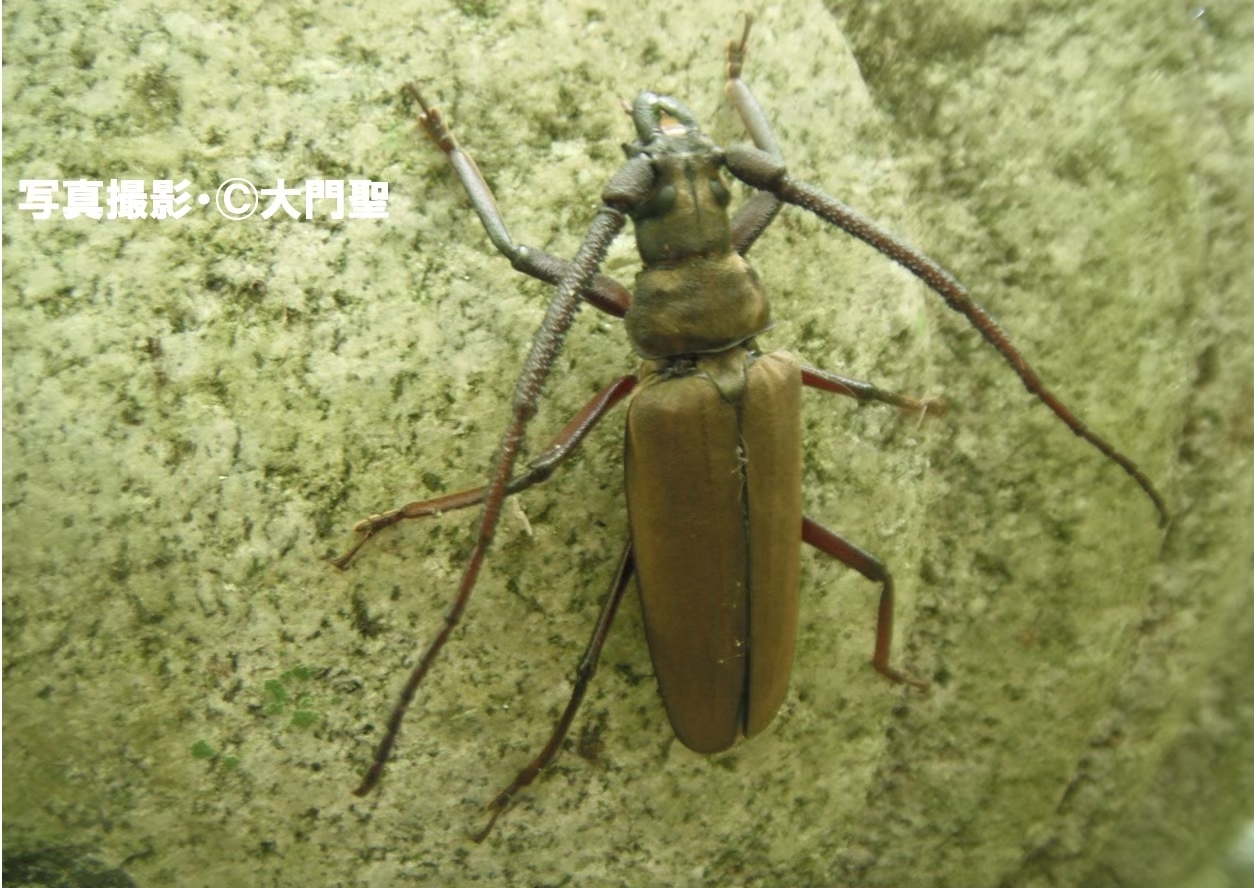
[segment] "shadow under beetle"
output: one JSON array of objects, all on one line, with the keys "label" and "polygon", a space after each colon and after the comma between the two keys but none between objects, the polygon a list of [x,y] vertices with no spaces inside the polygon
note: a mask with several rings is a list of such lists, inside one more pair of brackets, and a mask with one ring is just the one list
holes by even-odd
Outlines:
[{"label": "shadow under beetle", "polygon": [[[872,666],[891,681],[927,686],[890,666],[894,581],[882,562],[802,513],[800,403],[802,386],[924,413],[943,411],[943,402],[912,398],[809,366],[786,352],[761,353],[755,338],[773,326],[766,296],[745,255],[785,203],[798,205],[870,245],[917,276],[973,325],[1064,424],[1128,473],[1151,499],[1165,525],[1167,508],[1151,481],[1132,461],[1090,430],[1047,388],[993,320],[950,273],[914,248],[809,184],[791,178],[765,115],[741,75],[752,17],[747,15],[743,34],[729,44],[727,91],[754,144],[721,149],[702,133],[690,110],[675,98],[642,91],[630,109],[637,139],[625,147],[627,162],[603,189],[601,206],[572,262],[514,242],[481,173],[415,85],[406,87],[424,132],[447,156],[493,244],[519,271],[557,286],[515,387],[511,422],[496,451],[487,485],[402,507],[358,522],[358,545],[333,562],[343,569],[368,538],[389,525],[483,503],[477,539],[443,626],[413,669],[357,795],[365,795],[378,783],[414,694],[463,614],[497,526],[504,498],[546,480],[611,408],[628,397],[625,467],[630,533],[594,631],[576,670],[573,693],[546,746],[488,806],[491,817],[474,839],[481,841],[514,797],[555,757],[586,691],[620,601],[633,574],[637,578],[647,639],[664,705],[678,739],[696,752],[716,753],[768,726],[786,694],[795,643],[799,590],[799,538],[882,585]],[[582,301],[622,319],[642,364],[637,372],[607,385],[570,421],[548,448],[515,477],[516,458],[563,340]],[[606,250],[630,217],[643,266],[633,292],[599,272]],[[731,218],[723,171],[758,190]]]}]

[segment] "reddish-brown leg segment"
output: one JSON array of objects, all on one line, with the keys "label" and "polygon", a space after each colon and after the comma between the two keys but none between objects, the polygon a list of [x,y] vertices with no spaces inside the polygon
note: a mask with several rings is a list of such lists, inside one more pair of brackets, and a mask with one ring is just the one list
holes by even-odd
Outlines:
[{"label": "reddish-brown leg segment", "polygon": [[881,389],[870,383],[802,364],[802,383],[809,387],[854,398],[861,403],[876,402],[889,404],[923,416],[931,415],[940,416],[946,412],[948,406],[941,398],[917,398]]},{"label": "reddish-brown leg segment", "polygon": [[[531,472],[519,477],[520,486],[510,490],[509,478],[512,453],[507,453],[508,461],[502,464],[499,450],[492,484],[444,497],[432,502],[443,501],[443,509],[460,508],[481,502],[485,503],[485,513],[481,520],[479,537],[453,604],[444,619],[444,625],[413,670],[391,715],[383,738],[377,748],[372,766],[354,794],[365,795],[377,784],[394,744],[406,711],[423,678],[459,620],[474,584],[504,499],[509,494],[544,479],[557,464],[567,457],[601,417],[615,404],[630,392],[636,381],[635,376],[627,376],[606,387],[569,423],[549,450],[536,462],[541,467],[533,481],[523,484]],[[367,539],[380,528],[408,517],[421,517],[423,503],[415,503],[396,511],[392,519],[367,519],[364,531]],[[362,545],[363,541],[335,563],[342,567]],[[516,452],[521,434],[508,441]]]},{"label": "reddish-brown leg segment", "polygon": [[[894,669],[889,665],[893,626],[894,595],[892,578],[885,565],[876,558],[810,518],[802,516],[802,540],[857,571],[868,579],[881,584],[882,589],[878,612],[875,652],[871,663],[877,671],[891,680],[926,689],[927,683],[911,677]],[[861,403],[876,402],[889,404],[925,417],[930,414],[940,416],[946,411],[946,403],[940,399],[910,397],[882,389],[868,382],[802,365],[802,381],[804,385],[824,391],[854,398]]]},{"label": "reddish-brown leg segment", "polygon": [[[555,469],[570,456],[596,424],[632,390],[637,380],[635,376],[624,376],[602,389],[564,428],[545,452],[528,464],[526,471],[511,480],[506,489],[507,497],[547,480]],[[427,500],[411,502],[399,508],[365,518],[353,528],[363,535],[351,549],[330,563],[343,570],[368,540],[381,530],[401,521],[432,516],[482,503],[486,487],[481,486]]]},{"label": "reddish-brown leg segment", "polygon": [[585,695],[588,686],[596,671],[600,655],[619,606],[634,570],[634,562],[631,545],[627,544],[620,558],[609,593],[603,605],[592,635],[576,669],[574,685],[570,699],[562,715],[554,727],[549,740],[543,749],[487,807],[490,817],[484,828],[473,836],[475,842],[481,842],[490,832],[499,816],[504,812],[515,795],[532,782],[542,769],[555,758]]},{"label": "reddish-brown leg segment", "polygon": [[894,591],[893,580],[885,565],[876,558],[810,518],[803,515],[801,533],[803,541],[857,571],[870,580],[881,584],[881,594],[878,611],[875,649],[872,664],[877,671],[894,682],[909,684],[917,688],[924,689],[928,686],[926,682],[914,678],[891,667],[889,663],[893,628]]}]

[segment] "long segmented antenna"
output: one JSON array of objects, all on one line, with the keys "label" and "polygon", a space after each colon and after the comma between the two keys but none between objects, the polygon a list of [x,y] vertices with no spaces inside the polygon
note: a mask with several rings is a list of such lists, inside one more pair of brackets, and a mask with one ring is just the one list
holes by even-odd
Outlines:
[{"label": "long segmented antenna", "polygon": [[[354,793],[363,797],[378,783],[395,742],[405,714],[417,690],[463,614],[492,541],[527,426],[536,412],[542,390],[582,300],[591,292],[595,276],[614,237],[624,226],[627,216],[617,205],[624,194],[633,195],[642,188],[643,177],[649,174],[646,163],[627,164],[605,189],[601,209],[593,220],[573,261],[563,267],[557,288],[531,346],[511,400],[513,416],[493,458],[489,482],[485,490],[475,546],[463,573],[456,596],[444,619],[444,624],[412,671],[392,713],[370,769]],[[423,102],[416,86],[409,87],[423,109],[418,119],[425,129],[451,157],[457,149],[435,110]],[[490,219],[499,219],[489,193],[475,202],[491,204]],[[502,222],[498,233],[489,226],[490,235],[509,241]]]},{"label": "long segmented antenna", "polygon": [[359,796],[367,795],[379,781],[396,739],[405,714],[419,686],[459,621],[472,593],[499,520],[502,505],[524,435],[562,342],[576,315],[584,291],[588,289],[610,243],[626,222],[626,216],[619,210],[604,205],[591,225],[568,274],[563,277],[535,337],[512,398],[513,414],[510,424],[494,456],[479,523],[476,544],[463,573],[454,602],[445,615],[443,626],[414,668],[389,719],[385,734],[376,751],[373,763],[362,782],[353,792]]},{"label": "long segmented antenna", "polygon": [[1014,346],[989,313],[971,299],[967,290],[953,275],[928,256],[861,214],[811,185],[787,175],[783,164],[766,152],[746,146],[736,146],[726,151],[727,166],[735,176],[753,187],[770,192],[783,201],[803,208],[868,244],[921,279],[954,310],[962,314],[1005,359],[1024,383],[1028,391],[1042,402],[1077,435],[1088,442],[1132,477],[1151,500],[1160,516],[1160,526],[1167,526],[1169,515],[1164,500],[1150,479],[1132,460],[1090,429],[1056,396],[1045,386],[1036,372]]}]

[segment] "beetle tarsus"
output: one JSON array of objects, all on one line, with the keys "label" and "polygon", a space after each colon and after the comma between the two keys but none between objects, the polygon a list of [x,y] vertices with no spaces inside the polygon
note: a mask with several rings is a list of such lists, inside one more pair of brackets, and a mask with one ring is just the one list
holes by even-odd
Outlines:
[{"label": "beetle tarsus", "polygon": [[907,684],[921,691],[926,690],[930,687],[929,683],[923,680],[915,678],[908,674],[892,668],[885,663],[880,663],[872,658],[871,664],[876,671],[889,680],[899,684]]},{"label": "beetle tarsus", "polygon": [[749,35],[754,18],[752,12],[745,10],[743,14],[745,22],[740,38],[729,41],[727,49],[727,71],[729,80],[736,80],[740,78],[746,54]]},{"label": "beetle tarsus", "polygon": [[503,807],[497,807],[495,801],[488,806],[489,818],[487,823],[477,832],[471,834],[471,839],[477,844],[482,843],[491,832],[498,819],[503,812]]}]

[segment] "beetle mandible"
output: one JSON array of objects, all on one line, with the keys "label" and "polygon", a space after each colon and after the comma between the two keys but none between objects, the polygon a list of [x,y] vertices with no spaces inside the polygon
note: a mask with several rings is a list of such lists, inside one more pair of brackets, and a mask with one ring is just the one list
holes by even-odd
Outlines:
[{"label": "beetle mandible", "polygon": [[[647,638],[665,708],[678,739],[697,752],[718,752],[768,726],[786,694],[794,647],[799,590],[799,538],[881,585],[872,666],[892,681],[927,686],[890,666],[894,581],[881,562],[801,512],[800,397],[803,386],[923,413],[944,410],[940,401],[913,398],[810,366],[786,352],[761,353],[755,339],[773,325],[761,281],[743,257],[785,203],[797,205],[863,241],[915,274],[972,324],[1012,367],[1028,389],[1074,432],[1129,474],[1152,501],[1163,525],[1169,520],[1165,503],[1148,477],[1132,461],[1087,427],[1047,388],[988,313],[949,272],[921,252],[815,187],[790,177],[765,114],[741,76],[752,18],[746,14],[743,32],[727,49],[727,91],[754,145],[722,149],[702,133],[691,111],[675,98],[642,91],[630,109],[637,139],[624,147],[628,161],[603,189],[601,206],[572,262],[514,241],[483,177],[432,106],[411,83],[405,92],[420,108],[418,124],[450,161],[492,243],[519,271],[557,286],[512,396],[512,419],[497,448],[487,485],[405,506],[358,522],[361,540],[334,563],[343,569],[369,537],[393,523],[483,504],[476,542],[445,620],[403,688],[369,770],[355,793],[364,796],[378,783],[415,692],[463,614],[492,540],[505,498],[545,480],[614,406],[630,396],[624,457],[630,536],[575,677],[572,695],[543,750],[488,804],[489,820],[474,839],[482,840],[514,797],[555,757],[593,676],[607,633],[633,573],[637,578]],[[568,423],[548,449],[515,476],[517,456],[566,333],[582,301],[623,320],[642,366],[605,387]],[[598,271],[608,248],[630,217],[643,266],[633,292]],[[723,172],[758,190],[732,217]]]}]

